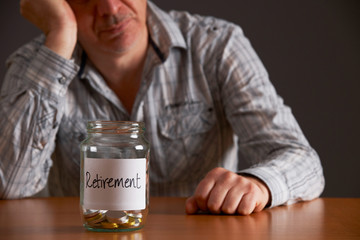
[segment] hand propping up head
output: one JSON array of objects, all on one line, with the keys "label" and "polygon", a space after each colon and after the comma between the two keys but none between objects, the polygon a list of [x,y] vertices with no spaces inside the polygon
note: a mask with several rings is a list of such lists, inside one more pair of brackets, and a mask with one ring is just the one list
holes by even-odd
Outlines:
[{"label": "hand propping up head", "polygon": [[45,45],[52,50],[65,58],[70,59],[77,40],[77,25],[75,16],[67,1],[63,0],[20,0],[20,9],[21,15],[40,29],[45,34],[46,38]]}]

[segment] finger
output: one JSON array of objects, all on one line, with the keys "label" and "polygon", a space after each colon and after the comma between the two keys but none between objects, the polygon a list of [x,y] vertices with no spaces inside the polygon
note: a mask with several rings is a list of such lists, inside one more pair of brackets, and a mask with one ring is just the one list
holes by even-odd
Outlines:
[{"label": "finger", "polygon": [[215,183],[215,182],[212,178],[208,178],[206,177],[200,182],[195,191],[194,196],[196,203],[197,207],[201,210],[203,211],[207,211],[208,209],[207,204],[209,196],[210,193]]},{"label": "finger", "polygon": [[228,189],[226,185],[220,184],[215,184],[214,188],[211,190],[207,203],[207,207],[210,212],[214,214],[220,214],[221,212],[221,206],[222,206],[228,191]]},{"label": "finger", "polygon": [[195,198],[192,196],[193,197],[189,197],[186,201],[185,205],[185,209],[187,214],[195,214],[199,209],[196,202]]},{"label": "finger", "polygon": [[247,215],[251,214],[254,210],[256,206],[256,199],[254,194],[252,193],[248,193],[244,195],[241,200],[238,207],[237,212],[242,215]]},{"label": "finger", "polygon": [[208,211],[208,199],[213,188],[216,182],[216,181],[221,174],[226,171],[225,169],[221,168],[216,168],[212,170],[205,176],[205,177],[198,185],[195,191],[194,195],[198,208],[202,210],[203,211]]},{"label": "finger", "polygon": [[256,204],[253,212],[258,212],[262,211],[265,207],[268,201],[264,196],[262,200],[261,198],[259,201],[258,200]]},{"label": "finger", "polygon": [[226,214],[235,214],[237,210],[243,195],[244,194],[242,190],[238,188],[232,188],[227,194],[221,208],[221,211]]},{"label": "finger", "polygon": [[208,201],[208,208],[212,213],[217,214],[221,213],[221,208],[228,193],[235,185],[236,181],[239,176],[232,172],[228,171],[224,172],[223,172],[216,182],[213,188],[210,193]]}]

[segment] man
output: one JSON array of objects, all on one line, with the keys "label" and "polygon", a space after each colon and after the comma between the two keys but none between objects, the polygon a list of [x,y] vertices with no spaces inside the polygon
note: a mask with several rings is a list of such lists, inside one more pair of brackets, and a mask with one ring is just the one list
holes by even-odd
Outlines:
[{"label": "man", "polygon": [[[151,145],[151,159],[150,186],[152,195],[190,196],[186,203],[186,210],[190,215],[200,210],[213,213],[238,214],[246,215],[270,207],[318,197],[323,190],[324,180],[320,160],[303,135],[290,110],[277,95],[263,66],[239,27],[226,21],[179,12],[165,13],[147,0],[21,0],[21,14],[45,33],[19,50],[8,59],[9,68],[1,89],[0,114],[5,117],[1,119],[0,142],[1,159],[0,172],[0,198],[18,198],[32,195],[41,190],[48,181],[50,193],[54,195],[78,195],[79,171],[79,142],[85,138],[85,121],[99,119],[144,121],[146,126],[146,133]],[[252,166],[242,170],[238,167],[246,160]]]}]

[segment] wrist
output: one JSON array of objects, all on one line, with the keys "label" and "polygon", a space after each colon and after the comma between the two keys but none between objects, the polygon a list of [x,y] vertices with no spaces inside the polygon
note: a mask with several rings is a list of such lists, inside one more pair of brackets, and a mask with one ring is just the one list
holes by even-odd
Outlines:
[{"label": "wrist", "polygon": [[74,51],[77,39],[77,31],[76,27],[69,27],[71,28],[66,28],[55,31],[52,31],[46,34],[46,37],[45,46],[66,59],[71,59],[73,51]]}]

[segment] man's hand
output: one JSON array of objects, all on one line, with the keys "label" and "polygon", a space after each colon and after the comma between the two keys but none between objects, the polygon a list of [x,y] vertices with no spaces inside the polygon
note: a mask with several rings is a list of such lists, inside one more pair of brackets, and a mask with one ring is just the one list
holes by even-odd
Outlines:
[{"label": "man's hand", "polygon": [[269,201],[270,195],[269,190],[263,182],[254,177],[248,176],[242,176],[222,168],[215,168],[207,174],[205,178],[200,182],[193,196],[187,199],[186,204],[186,212],[189,214],[195,214],[198,210],[205,211],[209,211],[215,214],[225,213],[226,214],[236,214],[247,215],[253,212],[259,212],[266,206]]},{"label": "man's hand", "polygon": [[20,11],[24,18],[25,18],[39,28],[46,36],[46,40],[45,45],[52,50],[65,58],[70,59],[77,40],[77,27],[75,15],[68,3],[64,0],[21,0],[20,5]]}]

